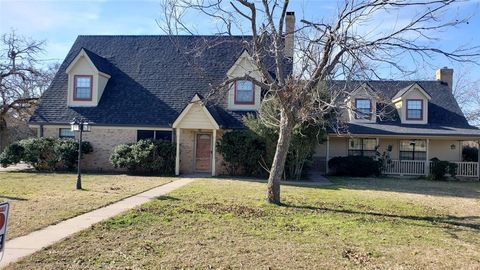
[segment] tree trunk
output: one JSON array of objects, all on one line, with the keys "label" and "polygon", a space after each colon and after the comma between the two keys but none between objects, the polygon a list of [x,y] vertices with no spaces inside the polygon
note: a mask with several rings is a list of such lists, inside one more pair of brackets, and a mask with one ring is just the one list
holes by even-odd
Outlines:
[{"label": "tree trunk", "polygon": [[282,178],[284,171],[285,164],[294,125],[294,121],[286,113],[282,112],[281,114],[279,136],[274,157],[272,164],[268,181],[267,190],[267,202],[275,204],[280,204],[280,182]]},{"label": "tree trunk", "polygon": [[0,117],[0,152],[4,152],[3,151],[8,144],[9,139],[7,125],[6,119],[4,117]]}]

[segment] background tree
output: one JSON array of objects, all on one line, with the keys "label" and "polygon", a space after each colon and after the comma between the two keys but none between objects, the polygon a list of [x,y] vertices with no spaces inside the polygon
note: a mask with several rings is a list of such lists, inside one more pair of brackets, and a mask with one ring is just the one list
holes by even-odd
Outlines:
[{"label": "background tree", "polygon": [[[251,39],[245,39],[244,43],[263,78],[259,81],[247,74],[241,78],[226,79],[220,85],[211,87],[213,92],[228,90],[235,79],[249,79],[266,90],[265,100],[274,99],[278,102],[278,139],[267,185],[267,202],[280,204],[280,184],[293,131],[297,123],[310,122],[325,126],[329,115],[344,109],[342,101],[349,84],[348,79],[360,76],[365,78],[380,77],[375,67],[384,66],[392,67],[401,72],[407,70],[400,63],[406,59],[413,59],[414,64],[423,59],[427,60],[434,54],[439,54],[454,61],[470,61],[479,55],[477,48],[460,48],[448,52],[436,46],[441,43],[434,38],[436,33],[444,29],[461,25],[469,21],[465,18],[457,18],[447,11],[460,1],[448,0],[421,0],[417,1],[397,0],[351,0],[339,1],[337,11],[332,18],[303,19],[295,29],[285,29],[285,22],[290,1],[270,0],[255,1],[245,0],[164,0],[162,7],[164,14],[163,20],[160,24],[167,33],[185,33],[194,34],[195,30],[185,20],[191,11],[198,18],[203,15],[208,17],[217,24],[218,34],[227,35],[234,33],[251,35]],[[287,36],[295,35],[295,52],[294,63],[295,71],[292,76],[285,71],[286,56],[285,51]],[[409,14],[407,20],[398,20],[390,27],[373,31],[386,20],[390,20],[402,14]],[[344,87],[329,88],[328,81],[337,78],[346,79]],[[275,77],[269,70],[275,70]]]},{"label": "background tree", "polygon": [[465,115],[468,121],[473,125],[480,126],[480,78],[473,79],[467,69],[464,68],[459,71],[456,77],[453,89],[453,93],[457,101]]},{"label": "background tree", "polygon": [[[11,33],[3,34],[1,38],[0,51],[0,151],[9,143],[9,135],[24,137],[24,133],[28,133],[30,129],[26,129],[26,121],[31,114],[40,96],[49,85],[58,68],[57,64],[44,68],[39,65],[39,55],[43,50],[44,42],[40,41],[30,40],[24,37],[17,35],[13,30]],[[9,124],[13,129],[8,130]]]}]

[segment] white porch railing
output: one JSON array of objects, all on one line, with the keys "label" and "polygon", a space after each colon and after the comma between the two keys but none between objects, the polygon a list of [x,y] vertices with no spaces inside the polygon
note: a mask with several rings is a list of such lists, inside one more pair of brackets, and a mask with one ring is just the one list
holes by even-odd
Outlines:
[{"label": "white porch railing", "polygon": [[[427,175],[427,161],[409,160],[392,160],[390,164],[387,164],[383,171],[384,174],[405,175]],[[457,164],[457,176],[466,177],[479,177],[479,164],[476,162],[452,162]],[[432,167],[432,163],[430,160],[428,169]]]},{"label": "white porch railing", "polygon": [[426,163],[426,161],[408,160],[391,160],[391,163],[386,165],[383,172],[385,174],[411,175],[425,175]]},{"label": "white porch railing", "polygon": [[468,177],[474,177],[479,176],[479,166],[478,162],[453,162],[457,164],[457,173],[456,171],[457,176]]}]

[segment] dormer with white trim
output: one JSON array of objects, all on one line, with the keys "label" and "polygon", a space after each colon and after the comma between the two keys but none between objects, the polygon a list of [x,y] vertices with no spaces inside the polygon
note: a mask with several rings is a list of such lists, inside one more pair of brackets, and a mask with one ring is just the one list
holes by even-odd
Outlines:
[{"label": "dormer with white trim", "polygon": [[352,123],[376,123],[376,105],[378,97],[370,86],[366,82],[350,93],[350,94],[345,101],[347,108],[349,121]]},{"label": "dormer with white trim", "polygon": [[217,130],[221,128],[210,112],[206,107],[203,102],[201,97],[196,93],[190,102],[182,111],[174,122],[172,126],[173,128],[194,129],[204,129],[208,130],[212,129]]},{"label": "dormer with white trim", "polygon": [[417,83],[415,83],[401,90],[393,97],[392,102],[397,110],[401,120],[401,123],[408,124],[428,124],[428,104],[432,97]]},{"label": "dormer with white trim", "polygon": [[[232,83],[227,95],[228,100],[227,105],[229,110],[238,111],[246,111],[259,110],[261,98],[261,87],[248,80],[240,79]],[[253,58],[249,55],[247,51],[244,51],[229,70],[228,69],[227,76],[229,79],[238,78],[249,76],[259,81],[262,81],[262,77],[260,72],[254,62]]]},{"label": "dormer with white trim", "polygon": [[68,90],[67,105],[70,107],[94,107],[98,105],[107,83],[111,76],[106,73],[106,60],[90,51],[86,50],[82,48],[78,54],[65,70],[68,75]]}]

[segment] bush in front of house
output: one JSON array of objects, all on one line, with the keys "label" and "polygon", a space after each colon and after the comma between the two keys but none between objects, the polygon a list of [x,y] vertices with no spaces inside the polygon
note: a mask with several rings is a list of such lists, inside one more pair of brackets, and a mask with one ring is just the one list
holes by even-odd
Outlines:
[{"label": "bush in front of house", "polygon": [[455,178],[458,165],[452,162],[439,160],[438,158],[434,158],[430,160],[432,161],[431,165],[429,178],[433,180],[445,180],[446,178],[446,174],[448,174],[452,177]]},{"label": "bush in front of house", "polygon": [[331,175],[344,176],[362,177],[373,176],[379,176],[381,172],[381,161],[374,160],[373,158],[364,156],[348,156],[344,157],[335,157],[329,160],[328,164]]},{"label": "bush in front of house", "polygon": [[[76,168],[78,157],[78,142],[72,139],[44,138],[30,138],[8,145],[0,156],[0,164],[4,167],[17,164],[21,162],[25,162],[40,171],[55,171],[72,170]],[[82,154],[92,153],[93,149],[89,142],[82,142]]]},{"label": "bush in front of house", "polygon": [[127,169],[129,173],[136,174],[163,175],[173,175],[175,168],[175,159],[176,149],[174,144],[170,141],[156,140],[141,140],[136,143],[128,144],[122,144],[115,147],[110,157],[111,162],[115,168],[123,168]]},{"label": "bush in front of house", "polygon": [[238,175],[259,176],[264,175],[266,171],[261,168],[260,164],[262,157],[266,152],[266,145],[264,140],[249,130],[236,130],[224,134],[217,144],[217,151],[222,155],[227,171],[230,175]]}]

